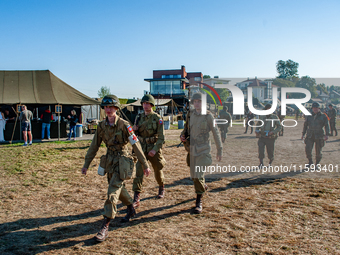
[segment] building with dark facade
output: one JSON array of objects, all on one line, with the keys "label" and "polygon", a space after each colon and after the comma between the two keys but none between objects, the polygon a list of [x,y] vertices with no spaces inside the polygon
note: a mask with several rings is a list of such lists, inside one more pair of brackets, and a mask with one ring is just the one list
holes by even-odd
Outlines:
[{"label": "building with dark facade", "polygon": [[159,98],[164,99],[172,98],[177,104],[182,105],[187,101],[188,92],[187,87],[190,85],[198,84],[199,82],[203,82],[203,74],[200,72],[186,72],[185,66],[181,65],[181,69],[163,70],[153,70],[153,78],[145,79],[144,80],[150,83],[150,93],[155,99]]}]

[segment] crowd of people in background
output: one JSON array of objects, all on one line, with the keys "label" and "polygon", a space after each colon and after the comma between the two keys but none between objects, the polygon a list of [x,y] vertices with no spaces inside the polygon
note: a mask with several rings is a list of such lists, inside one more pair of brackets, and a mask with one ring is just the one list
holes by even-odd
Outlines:
[{"label": "crowd of people in background", "polygon": [[[32,145],[33,141],[32,126],[33,115],[32,111],[28,110],[26,105],[20,105],[17,113],[12,107],[8,106],[0,106],[0,143],[5,142],[8,138],[5,140],[5,132],[7,123],[15,123],[15,125],[21,125],[20,130],[21,128],[22,136],[24,142],[23,146]],[[46,139],[51,140],[51,122],[58,122],[58,116],[54,113],[52,113],[50,107],[49,107],[43,111],[37,119],[37,123],[41,123],[41,140]],[[69,131],[67,140],[70,140],[72,135],[74,141],[76,138],[76,126],[79,120],[75,108],[69,112],[71,113],[62,121],[67,121],[69,124]],[[12,129],[11,132],[15,132]],[[39,136],[36,133],[35,136]],[[13,133],[12,138],[13,140]]]}]

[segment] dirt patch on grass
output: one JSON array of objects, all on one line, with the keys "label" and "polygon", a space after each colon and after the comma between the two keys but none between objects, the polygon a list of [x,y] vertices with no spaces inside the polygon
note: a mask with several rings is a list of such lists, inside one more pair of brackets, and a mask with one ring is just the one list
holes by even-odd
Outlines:
[{"label": "dirt patch on grass", "polygon": [[[185,162],[186,152],[182,146],[178,148],[180,130],[167,130],[166,141],[163,151],[168,164],[165,169],[166,183],[165,199],[159,200],[155,199],[158,189],[153,174],[145,180],[145,190],[142,195],[142,202],[137,215],[132,221],[126,224],[120,223],[120,219],[125,215],[125,207],[120,204],[117,217],[110,225],[109,238],[103,243],[97,244],[92,238],[100,228],[102,219],[101,213],[106,196],[107,186],[106,177],[99,177],[96,172],[100,156],[107,151],[102,146],[92,164],[88,176],[81,176],[80,171],[90,141],[36,144],[26,148],[15,145],[1,145],[0,174],[0,254],[7,254],[339,254],[340,206],[339,173],[325,174],[317,179],[313,174],[296,172],[282,174],[266,175],[259,173],[233,173],[207,176],[208,191],[203,200],[204,211],[200,216],[191,214],[195,196],[192,182],[189,177],[189,170]],[[218,164],[237,166],[238,170],[243,165],[257,165],[257,140],[251,135],[244,135],[242,127],[236,126],[231,129],[224,147],[223,161]],[[285,134],[276,141],[275,165],[306,164],[304,145],[300,139],[303,122],[299,122],[298,128],[285,128]],[[331,137],[324,148],[322,164],[340,165],[339,152],[339,137]],[[132,195],[132,182],[128,181],[126,185]],[[216,152],[214,147],[213,158]]]}]

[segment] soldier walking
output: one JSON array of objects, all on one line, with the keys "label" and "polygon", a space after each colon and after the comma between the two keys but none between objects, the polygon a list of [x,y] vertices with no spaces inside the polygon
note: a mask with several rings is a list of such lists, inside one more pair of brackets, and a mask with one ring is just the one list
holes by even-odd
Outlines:
[{"label": "soldier walking", "polygon": [[[155,178],[159,186],[158,198],[163,198],[165,193],[164,188],[164,179],[163,168],[166,162],[162,154],[162,147],[164,143],[164,128],[163,121],[160,115],[156,113],[152,110],[152,107],[155,106],[155,101],[153,95],[147,94],[142,97],[141,103],[145,112],[137,116],[134,124],[133,129],[136,133],[141,143],[142,149],[147,160],[149,160],[154,170]],[[134,200],[134,206],[137,208],[140,204],[140,195],[142,191],[143,181],[143,171],[141,163],[137,162],[136,167],[136,177],[133,182]]]},{"label": "soldier walking", "polygon": [[187,163],[190,168],[190,174],[192,179],[193,179],[195,191],[197,195],[196,200],[196,205],[193,212],[197,214],[201,213],[203,208],[202,205],[202,198],[208,187],[205,183],[204,172],[201,170],[211,165],[212,161],[211,154],[210,155],[211,148],[209,136],[210,130],[213,134],[217,150],[217,160],[221,162],[222,154],[222,143],[218,128],[213,126],[213,116],[208,110],[206,115],[201,115],[202,105],[202,93],[197,93],[193,95],[192,100],[194,106],[187,118],[184,129],[180,137],[181,141],[185,143],[185,147],[188,148],[188,133],[190,137],[190,147],[187,158]]},{"label": "soldier walking", "polygon": [[[253,119],[254,119],[255,115],[250,111],[249,111],[246,117],[246,129],[244,133],[245,134],[246,134],[248,129],[249,124],[252,125],[253,125],[253,121],[249,121]],[[250,134],[254,133],[253,132],[253,128],[251,125],[251,132]]]},{"label": "soldier walking", "polygon": [[[285,117],[285,115],[282,115],[281,110],[281,106],[278,108],[277,115],[282,125],[282,120],[283,121]],[[282,127],[279,133],[279,136],[283,136],[284,131],[284,127],[283,125],[280,126]]]},{"label": "soldier walking", "polygon": [[[265,156],[265,148],[266,148],[269,160],[269,166],[271,166],[274,159],[274,154],[275,142],[282,127],[280,122],[278,116],[274,114],[268,114],[270,115],[260,116],[260,120],[257,126],[255,131],[256,133],[256,137],[260,138],[259,139],[258,142],[259,162],[260,160],[259,169],[262,169],[263,165],[264,165],[263,160]],[[271,104],[267,104],[264,109],[267,110],[271,108]],[[259,125],[264,124],[261,126]]]},{"label": "soldier walking", "polygon": [[[304,124],[302,135],[301,139],[304,139],[305,134],[307,133],[305,140],[305,150],[308,161],[308,164],[306,164],[306,167],[310,167],[313,163],[312,156],[312,152],[315,142],[316,161],[316,165],[319,164],[322,158],[322,148],[325,144],[325,141],[328,140],[329,130],[329,125],[327,117],[325,114],[321,113],[319,103],[315,102],[312,105],[312,115],[306,117]],[[325,134],[323,129],[325,129],[326,134]]]},{"label": "soldier walking", "polygon": [[99,123],[91,144],[85,157],[85,162],[82,170],[82,174],[86,175],[89,166],[96,154],[102,142],[106,143],[107,151],[106,156],[102,157],[100,167],[104,168],[108,181],[109,185],[103,213],[104,219],[101,229],[95,237],[97,241],[103,241],[107,238],[110,220],[114,218],[117,212],[117,207],[118,199],[122,201],[124,205],[127,205],[127,214],[122,221],[127,222],[135,215],[135,210],[133,206],[133,201],[125,187],[124,178],[129,172],[131,175],[131,167],[135,165],[131,155],[129,155],[128,144],[130,142],[138,159],[144,170],[144,174],[148,176],[150,172],[148,164],[137,138],[128,122],[120,118],[116,113],[121,107],[118,97],[114,95],[108,95],[103,98],[101,105],[104,109],[107,116],[103,121]]},{"label": "soldier walking", "polygon": [[228,123],[220,125],[219,126],[221,133],[222,142],[224,143],[226,139],[231,120],[231,116],[229,112],[228,111],[228,107],[225,105],[224,105],[222,110],[220,110],[218,117],[220,119],[224,119],[228,121]]},{"label": "soldier walking", "polygon": [[330,136],[333,136],[333,131],[335,131],[335,136],[339,135],[338,134],[336,127],[336,116],[337,114],[336,109],[334,109],[332,104],[329,104],[329,108],[330,110],[328,112],[328,116],[330,120]]}]

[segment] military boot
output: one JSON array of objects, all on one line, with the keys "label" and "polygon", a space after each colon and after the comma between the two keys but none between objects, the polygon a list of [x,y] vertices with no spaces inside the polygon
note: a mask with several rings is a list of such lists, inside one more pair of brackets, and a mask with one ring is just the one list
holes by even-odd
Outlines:
[{"label": "military boot", "polygon": [[335,136],[339,135],[338,134],[337,130],[335,128]]},{"label": "military boot", "polygon": [[134,208],[138,208],[140,205],[140,192],[135,191],[134,193],[133,206]]},{"label": "military boot", "polygon": [[264,164],[263,163],[263,159],[260,159],[260,163],[258,167],[259,169],[263,169],[262,168]]},{"label": "military boot", "polygon": [[333,131],[331,131],[330,136],[333,136]]},{"label": "military boot", "polygon": [[111,218],[108,218],[104,216],[104,220],[102,226],[100,230],[95,237],[96,241],[101,242],[105,240],[108,236],[109,223],[110,223]]},{"label": "military boot", "polygon": [[133,208],[133,204],[129,205],[127,207],[127,213],[125,217],[120,221],[122,222],[129,222],[132,217],[135,216],[136,212],[134,206]]},{"label": "military boot", "polygon": [[203,210],[202,205],[202,196],[201,194],[197,194],[196,203],[196,207],[194,209],[194,213],[196,214],[200,214],[202,211]]},{"label": "military boot", "polygon": [[[319,164],[320,164],[321,159],[318,160],[316,160],[316,164],[315,164],[315,170],[320,170],[320,165]],[[318,165],[319,165],[319,166]]]},{"label": "military boot", "polygon": [[164,192],[165,194],[164,185],[160,186],[159,187],[159,192],[157,198],[159,199],[164,198]]},{"label": "military boot", "polygon": [[273,160],[272,158],[269,162],[269,168],[272,164]]},{"label": "military boot", "polygon": [[308,165],[307,163],[306,166],[308,169],[313,163],[312,159],[309,159]]}]

